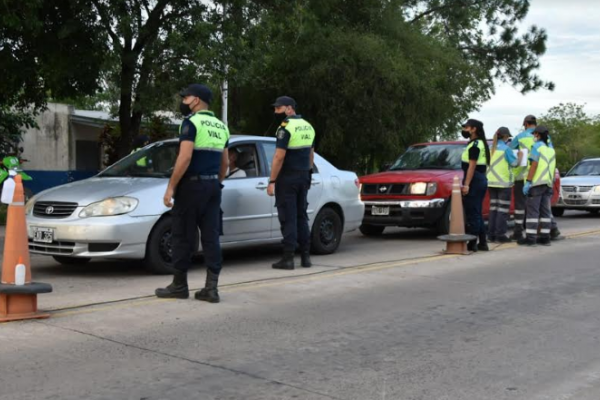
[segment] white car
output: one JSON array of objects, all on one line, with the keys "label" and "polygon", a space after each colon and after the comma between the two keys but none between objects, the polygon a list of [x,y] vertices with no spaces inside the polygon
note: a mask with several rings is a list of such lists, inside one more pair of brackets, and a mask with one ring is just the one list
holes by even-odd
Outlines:
[{"label": "white car", "polygon": [[561,188],[559,200],[553,207],[552,211],[555,216],[562,216],[566,209],[586,211],[597,214],[600,210],[600,158],[588,158],[580,161],[561,179]]},{"label": "white car", "polygon": [[[170,210],[163,205],[163,196],[180,146],[176,139],[154,143],[121,160],[92,178],[49,189],[33,197],[26,205],[29,245],[31,253],[53,256],[56,261],[66,264],[86,262],[94,258],[121,259],[144,259],[148,269],[155,273],[171,273],[171,223]],[[246,178],[225,179],[222,199],[223,231],[221,242],[224,248],[241,245],[277,242],[281,240],[281,232],[273,197],[266,193],[275,146],[275,138],[233,135],[230,141],[230,151],[238,151],[237,165],[245,171]],[[338,169],[315,153],[315,167],[308,196],[311,237],[311,251],[315,254],[329,254],[335,252],[341,241],[342,233],[354,230],[360,226],[365,207],[359,197],[359,183],[355,173]],[[198,252],[201,245],[198,239]]]}]

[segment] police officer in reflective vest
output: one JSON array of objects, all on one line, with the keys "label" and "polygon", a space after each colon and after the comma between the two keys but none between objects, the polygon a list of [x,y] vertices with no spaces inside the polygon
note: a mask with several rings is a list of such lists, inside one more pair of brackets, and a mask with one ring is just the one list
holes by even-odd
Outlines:
[{"label": "police officer in reflective vest", "polygon": [[203,289],[195,293],[195,299],[215,303],[220,301],[217,286],[222,262],[219,238],[220,222],[221,184],[228,168],[228,151],[229,129],[207,109],[212,99],[212,93],[208,87],[194,83],[181,93],[182,101],[180,108],[185,118],[180,127],[180,147],[174,169],[163,200],[165,206],[172,207],[172,251],[174,278],[170,285],[156,290],[156,296],[164,298],[189,298],[187,272],[191,264],[192,252],[196,245],[198,227],[200,229],[202,249],[207,269],[206,285]]},{"label": "police officer in reflective vest", "polygon": [[[514,240],[518,240],[523,238],[523,234],[525,218],[526,204],[526,198],[523,193],[524,182],[528,174],[529,166],[525,167],[517,166],[513,171],[515,179],[514,189],[515,217],[514,215],[515,223],[514,232],[512,238]],[[530,154],[534,142],[533,135],[533,131],[537,124],[536,116],[528,115],[523,120],[524,131],[520,132],[510,143],[509,147],[514,150],[519,150],[519,163],[523,155],[522,150],[526,149]]]},{"label": "police officer in reflective vest", "polygon": [[464,174],[462,192],[464,196],[463,204],[466,216],[466,232],[479,238],[479,243],[477,243],[477,239],[470,241],[467,246],[469,251],[488,251],[487,237],[482,213],[483,203],[487,189],[487,180],[486,173],[490,158],[489,150],[482,122],[474,119],[469,119],[463,126],[463,137],[471,139],[469,143],[465,148],[462,155],[462,167]]},{"label": "police officer in reflective vest", "polygon": [[509,129],[505,127],[501,127],[495,132],[491,154],[491,160],[489,169],[487,174],[490,203],[488,223],[489,232],[488,241],[493,242],[506,243],[511,241],[507,234],[507,226],[512,196],[512,188],[514,184],[512,167],[517,166],[517,158],[513,152],[506,143],[511,136]]},{"label": "police officer in reflective vest", "polygon": [[[146,135],[139,135],[134,141],[133,145],[133,149],[131,153],[129,154],[133,154],[137,152],[150,143],[150,138]],[[136,161],[136,165],[140,167],[147,167],[147,157],[143,157]]]},{"label": "police officer in reflective vest", "polygon": [[273,159],[269,184],[267,191],[270,196],[274,195],[283,238],[283,258],[272,265],[273,268],[291,270],[295,268],[294,261],[294,252],[298,244],[301,252],[301,265],[306,268],[311,267],[310,253],[310,235],[307,211],[307,194],[311,184],[311,173],[313,164],[314,152],[315,130],[308,122],[295,112],[296,106],[295,100],[290,97],[284,96],[278,98],[273,105],[276,116],[283,120],[277,131],[276,151]]},{"label": "police officer in reflective vest", "polygon": [[533,146],[529,159],[531,163],[526,181],[523,188],[523,194],[527,196],[526,225],[526,237],[518,241],[518,245],[523,245],[532,246],[536,245],[537,240],[538,228],[540,233],[540,244],[550,246],[551,214],[551,205],[552,187],[554,179],[554,173],[556,166],[556,155],[555,150],[548,145],[549,130],[543,126],[539,126],[534,129],[533,133],[535,142]]}]

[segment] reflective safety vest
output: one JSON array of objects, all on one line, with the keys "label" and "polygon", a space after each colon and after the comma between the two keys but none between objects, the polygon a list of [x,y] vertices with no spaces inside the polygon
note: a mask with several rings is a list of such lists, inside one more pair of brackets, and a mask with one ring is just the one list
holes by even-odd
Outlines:
[{"label": "reflective safety vest", "polygon": [[290,118],[287,122],[285,128],[290,134],[290,139],[288,145],[288,150],[295,150],[307,148],[311,148],[313,145],[315,137],[315,131],[311,124],[301,118]]},{"label": "reflective safety vest", "polygon": [[[146,167],[147,165],[147,158],[145,157],[143,157],[136,161],[137,166],[142,167]],[[141,148],[137,148],[133,150],[132,151],[130,154],[133,154],[140,150],[141,150]]]},{"label": "reflective safety vest", "polygon": [[[528,175],[530,163],[525,167],[517,167],[513,168],[513,173],[516,181],[524,181]],[[519,139],[519,149],[527,148],[528,152],[528,158],[531,153],[532,148],[534,143],[534,139],[532,135],[531,137],[527,137]]]},{"label": "reflective safety vest", "polygon": [[538,148],[539,158],[537,167],[536,172],[533,178],[532,182],[532,186],[539,186],[546,185],[550,187],[554,186],[553,185],[555,168],[556,168],[556,154],[554,149],[544,144]]},{"label": "reflective safety vest", "polygon": [[[189,119],[192,122],[196,129],[196,135],[194,145],[194,150],[198,150],[222,152],[229,139],[230,134],[227,126],[214,116],[214,113],[210,111],[201,111],[192,115]],[[181,133],[181,125],[180,127],[180,135]]]},{"label": "reflective safety vest", "polygon": [[469,151],[476,143],[479,150],[479,156],[477,161],[477,165],[487,165],[486,155],[485,148],[484,144],[482,140],[477,139],[469,143],[464,150],[462,154],[462,162],[469,164]]},{"label": "reflective safety vest", "polygon": [[491,163],[487,175],[488,183],[488,187],[501,188],[508,188],[512,187],[514,182],[512,170],[505,156],[506,151],[513,151],[510,149],[506,148],[506,150],[497,149],[491,156]]}]

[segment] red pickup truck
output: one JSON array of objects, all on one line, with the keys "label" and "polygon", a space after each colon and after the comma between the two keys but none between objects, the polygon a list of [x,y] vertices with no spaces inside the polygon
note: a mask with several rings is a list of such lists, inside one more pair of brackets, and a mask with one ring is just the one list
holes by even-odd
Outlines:
[{"label": "red pickup truck", "polygon": [[[361,177],[361,199],[365,205],[365,212],[360,230],[364,235],[372,236],[381,234],[387,226],[415,227],[427,227],[435,229],[441,234],[447,233],[449,228],[451,190],[454,176],[458,176],[462,180],[461,157],[467,141],[453,141],[451,142],[437,142],[416,144],[410,147],[387,171]],[[555,172],[554,193],[552,200],[553,206],[558,200],[560,189],[560,177],[557,169]],[[489,211],[489,196],[485,197],[483,213],[486,219]],[[514,209],[514,201],[511,205],[511,215]]]}]

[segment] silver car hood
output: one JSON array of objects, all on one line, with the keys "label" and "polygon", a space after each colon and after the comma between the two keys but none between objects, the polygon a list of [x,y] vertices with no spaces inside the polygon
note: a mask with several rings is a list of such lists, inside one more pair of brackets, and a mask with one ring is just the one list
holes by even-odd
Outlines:
[{"label": "silver car hood", "polygon": [[593,186],[600,185],[600,176],[592,175],[586,176],[579,176],[565,177],[561,178],[561,186]]},{"label": "silver car hood", "polygon": [[104,178],[94,177],[87,179],[71,183],[46,190],[35,197],[36,201],[76,202],[81,206],[85,206],[111,197],[126,196],[138,192],[158,187],[166,187],[168,180],[164,178],[108,177]]}]

